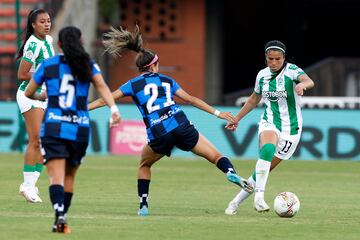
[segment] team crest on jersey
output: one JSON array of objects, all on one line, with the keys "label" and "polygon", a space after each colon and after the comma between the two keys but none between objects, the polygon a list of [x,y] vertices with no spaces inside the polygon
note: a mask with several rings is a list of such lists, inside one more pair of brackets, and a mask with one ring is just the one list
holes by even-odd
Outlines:
[{"label": "team crest on jersey", "polygon": [[262,97],[268,99],[269,101],[276,102],[280,100],[282,98],[287,98],[287,92],[285,91],[263,91],[262,93]]},{"label": "team crest on jersey", "polygon": [[25,56],[27,59],[32,59],[34,54],[31,50],[27,50],[29,51],[26,51]]}]

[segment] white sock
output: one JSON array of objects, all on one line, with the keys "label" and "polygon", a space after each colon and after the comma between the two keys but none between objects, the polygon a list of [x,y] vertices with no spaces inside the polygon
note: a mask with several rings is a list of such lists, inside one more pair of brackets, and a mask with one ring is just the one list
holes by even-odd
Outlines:
[{"label": "white sock", "polygon": [[35,170],[33,178],[34,184],[35,185],[36,185],[38,178],[39,180],[40,172],[36,171]]},{"label": "white sock", "polygon": [[[251,194],[252,193],[249,193],[242,189],[235,197],[232,201],[232,202],[237,204],[238,205],[248,198]],[[255,181],[252,176],[252,174],[247,180],[251,185],[251,186],[255,187]]]},{"label": "white sock", "polygon": [[23,172],[24,180],[24,184],[28,186],[33,186],[35,185],[34,180],[34,172]]},{"label": "white sock", "polygon": [[271,162],[260,159],[258,159],[256,166],[256,171],[255,169],[256,175],[255,194],[255,199],[262,198],[264,198],[264,194],[265,188],[269,174],[271,163]]}]

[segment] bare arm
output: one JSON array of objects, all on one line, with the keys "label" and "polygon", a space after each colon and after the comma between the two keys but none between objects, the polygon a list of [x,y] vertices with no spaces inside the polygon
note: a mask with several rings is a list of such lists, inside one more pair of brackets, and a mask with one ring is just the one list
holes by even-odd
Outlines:
[{"label": "bare arm", "polygon": [[19,67],[17,74],[18,80],[23,81],[30,81],[30,80],[32,76],[32,72],[31,74],[30,70],[32,66],[32,63],[29,62],[21,59]]},{"label": "bare arm", "polygon": [[101,106],[105,105],[105,104],[109,106],[111,111],[111,126],[114,126],[120,123],[120,114],[116,105],[113,97],[101,74],[97,74],[93,76],[93,83],[95,87],[101,96],[102,98],[102,102],[99,101],[99,104],[103,104]]},{"label": "bare arm", "polygon": [[181,89],[177,90],[175,94],[180,98],[187,103],[192,105],[202,110],[211,114],[213,114],[220,118],[227,120],[231,122],[234,122],[235,119],[234,118],[230,112],[220,112],[216,109],[208,104],[202,100],[196,97],[190,95],[182,89],[180,88]]},{"label": "bare arm", "polygon": [[[94,109],[99,108],[107,104],[105,102],[103,99],[104,98],[99,98],[97,99],[92,102],[88,104],[88,109],[89,111]],[[124,97],[124,94],[119,90],[114,90],[116,91],[112,92],[112,97],[113,95],[114,100],[120,99],[120,98]]]},{"label": "bare arm", "polygon": [[45,101],[47,96],[46,97],[46,92],[38,93],[36,91],[39,86],[32,78],[26,88],[25,92],[25,96],[32,99],[36,100]]},{"label": "bare arm", "polygon": [[239,121],[243,119],[246,115],[254,109],[260,101],[262,97],[262,96],[254,92],[253,92],[247,100],[244,105],[236,116],[235,119],[235,123],[230,123],[232,122],[226,124],[225,128],[231,131],[233,131],[237,128],[238,124]]},{"label": "bare arm", "polygon": [[304,94],[304,90],[310,89],[314,87],[314,83],[312,79],[306,74],[303,74],[299,76],[298,79],[300,83],[297,84],[295,88],[296,93],[300,96],[302,96]]},{"label": "bare arm", "polygon": [[261,99],[262,98],[261,95],[257,94],[258,93],[253,92],[247,100],[244,105],[234,119],[238,122],[244,117],[257,106]]}]

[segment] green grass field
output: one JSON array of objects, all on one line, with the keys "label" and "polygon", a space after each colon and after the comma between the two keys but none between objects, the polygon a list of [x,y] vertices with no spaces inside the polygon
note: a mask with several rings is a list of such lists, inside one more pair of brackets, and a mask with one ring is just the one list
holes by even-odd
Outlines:
[{"label": "green grass field", "polygon": [[[144,218],[136,215],[138,205],[137,188],[137,159],[132,157],[102,156],[87,157],[85,162],[80,169],[76,181],[76,188],[71,208],[69,212],[69,223],[73,232],[66,236],[49,232],[53,221],[53,212],[49,201],[47,172],[45,168],[38,184],[44,203],[38,204],[27,203],[18,193],[18,188],[22,180],[22,154],[1,154],[0,159],[0,239],[120,239],[137,239],[141,240],[162,239],[289,239],[311,240],[316,239],[360,239],[360,162],[342,161],[288,161],[281,164],[270,176],[265,197],[271,207],[276,193],[283,191],[291,191],[297,194],[301,202],[300,212],[293,218],[288,219],[279,217],[272,211],[260,214],[252,209],[252,197],[240,207],[237,215],[229,216],[223,214],[228,202],[239,191],[238,187],[228,182],[225,177],[216,167],[201,159],[164,158],[154,166],[150,191],[150,216]],[[255,161],[232,160],[239,174],[247,178],[255,165]]]}]

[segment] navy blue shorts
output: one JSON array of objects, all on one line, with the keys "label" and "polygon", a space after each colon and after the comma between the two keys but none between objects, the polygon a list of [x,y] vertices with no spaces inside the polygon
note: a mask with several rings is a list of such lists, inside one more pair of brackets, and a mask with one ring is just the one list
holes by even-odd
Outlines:
[{"label": "navy blue shorts", "polygon": [[166,134],[154,139],[150,141],[149,145],[153,151],[159,154],[163,154],[169,157],[172,150],[175,146],[184,151],[189,151],[193,149],[197,143],[199,138],[199,133],[192,124],[188,122],[181,125],[176,128],[170,132]]},{"label": "navy blue shorts", "polygon": [[65,158],[68,163],[72,166],[77,166],[81,164],[82,160],[86,153],[87,145],[88,147],[88,142],[80,142],[63,139],[59,138],[45,137],[41,139],[41,150],[45,160],[44,164],[53,159],[58,158]]}]

